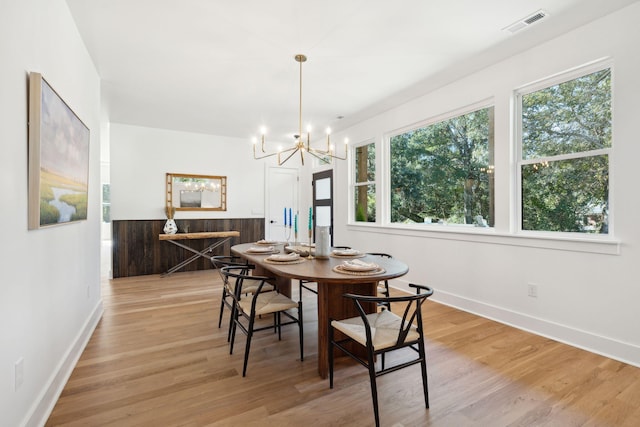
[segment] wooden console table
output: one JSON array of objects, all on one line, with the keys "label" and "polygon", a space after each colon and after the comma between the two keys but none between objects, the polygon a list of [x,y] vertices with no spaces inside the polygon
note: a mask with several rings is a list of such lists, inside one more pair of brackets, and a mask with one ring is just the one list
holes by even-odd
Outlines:
[{"label": "wooden console table", "polygon": [[[217,247],[225,243],[233,237],[239,237],[240,235],[239,231],[225,231],[221,232],[205,232],[187,233],[165,234],[159,234],[159,240],[165,240],[173,244],[183,248],[195,254],[174,266],[161,275],[161,278],[172,273],[201,257],[211,259],[210,253]],[[181,242],[183,240],[200,240],[202,239],[222,239],[215,242],[201,250],[200,251]]]}]

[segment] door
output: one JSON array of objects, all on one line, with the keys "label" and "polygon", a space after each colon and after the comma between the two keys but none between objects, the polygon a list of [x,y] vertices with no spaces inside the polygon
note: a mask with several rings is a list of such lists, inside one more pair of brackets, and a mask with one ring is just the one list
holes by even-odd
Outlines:
[{"label": "door", "polygon": [[331,233],[331,246],[333,246],[333,170],[327,170],[313,174],[312,184],[313,188],[314,231],[314,242],[315,240],[315,226],[329,226]]},{"label": "door", "polygon": [[283,211],[290,208],[295,212],[298,202],[298,186],[299,184],[297,168],[269,167],[268,172],[268,180],[266,216],[265,238],[272,240],[285,241],[294,237],[286,235],[290,230],[285,228]]}]

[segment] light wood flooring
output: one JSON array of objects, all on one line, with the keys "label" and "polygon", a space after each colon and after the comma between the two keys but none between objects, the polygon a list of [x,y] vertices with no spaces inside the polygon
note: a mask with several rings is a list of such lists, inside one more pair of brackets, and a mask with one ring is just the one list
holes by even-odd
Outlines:
[{"label": "light wood flooring", "polygon": [[[283,333],[283,341],[267,331],[255,335],[246,378],[241,375],[245,335],[239,334],[233,356],[228,354],[227,333],[228,311],[220,330],[217,326],[221,285],[217,271],[177,273],[163,279],[156,275],[103,281],[104,316],[83,353],[48,420],[47,426],[368,426],[374,425],[368,375],[363,367],[342,357],[337,364],[334,390],[317,375],[317,319],[315,295],[304,292],[305,329],[305,361],[299,362],[297,328],[290,325]],[[640,369],[559,343],[430,301],[424,311],[426,327],[431,409],[424,409],[418,365],[378,378],[381,425],[390,426],[640,426]]]}]

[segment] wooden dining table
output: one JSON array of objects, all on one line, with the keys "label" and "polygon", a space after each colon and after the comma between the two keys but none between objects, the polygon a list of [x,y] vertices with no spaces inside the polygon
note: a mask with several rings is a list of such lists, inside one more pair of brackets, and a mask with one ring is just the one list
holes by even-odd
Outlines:
[{"label": "wooden dining table", "polygon": [[[352,300],[342,297],[346,293],[365,295],[376,295],[378,282],[399,277],[405,275],[409,270],[406,264],[396,259],[367,255],[358,259],[365,262],[378,264],[380,271],[374,274],[348,273],[337,271],[335,267],[341,265],[345,260],[354,258],[331,256],[325,259],[302,257],[303,261],[295,263],[276,263],[266,260],[271,254],[252,253],[247,251],[252,247],[258,246],[254,243],[246,243],[233,246],[231,250],[234,255],[242,257],[256,266],[255,274],[268,276],[274,278],[279,291],[287,296],[291,296],[291,280],[295,279],[316,282],[318,294],[318,373],[323,378],[328,377],[329,319],[339,320],[359,316]],[[375,304],[370,304],[364,307],[368,314],[378,309]],[[285,244],[274,244],[274,249],[284,254]]]}]

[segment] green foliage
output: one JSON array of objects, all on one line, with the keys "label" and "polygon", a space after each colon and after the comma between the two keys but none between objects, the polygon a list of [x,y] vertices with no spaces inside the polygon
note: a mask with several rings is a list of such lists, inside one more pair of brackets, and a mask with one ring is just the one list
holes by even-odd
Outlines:
[{"label": "green foliage", "polygon": [[489,136],[489,118],[492,114],[492,107],[473,112],[391,137],[391,222],[423,222],[425,217],[448,222],[472,224],[478,214],[488,219],[491,200],[488,173],[490,145]]},{"label": "green foliage", "polygon": [[76,212],[72,215],[71,220],[83,220],[87,218],[87,193],[73,193],[71,194],[67,194],[60,196],[59,201],[63,202],[73,206],[76,208]]},{"label": "green foliage", "polygon": [[[522,96],[523,158],[540,162],[522,165],[522,228],[526,230],[538,230],[568,232],[587,232],[608,233],[609,176],[608,156],[604,154],[590,154],[589,151],[611,148],[611,69],[606,69],[529,94]],[[555,158],[570,153],[573,158]]]},{"label": "green foliage", "polygon": [[41,199],[40,202],[40,225],[44,225],[55,224],[59,222],[60,213],[58,209],[52,205],[49,204],[47,200]]}]

